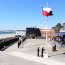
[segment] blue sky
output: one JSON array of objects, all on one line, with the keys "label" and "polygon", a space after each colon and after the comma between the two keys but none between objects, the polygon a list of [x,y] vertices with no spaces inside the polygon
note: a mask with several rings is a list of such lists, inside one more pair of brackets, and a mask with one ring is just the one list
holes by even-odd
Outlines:
[{"label": "blue sky", "polygon": [[61,23],[65,21],[65,0],[4,0],[0,0],[0,30],[13,30],[22,29],[28,27],[36,27],[34,26],[39,27],[45,27],[46,25],[46,17],[42,16],[41,11],[41,6],[46,7],[46,2],[48,1],[48,4],[50,8],[51,6],[54,15],[49,17],[48,18],[48,24],[47,22],[48,27],[52,27],[56,25],[56,24],[60,22]]}]

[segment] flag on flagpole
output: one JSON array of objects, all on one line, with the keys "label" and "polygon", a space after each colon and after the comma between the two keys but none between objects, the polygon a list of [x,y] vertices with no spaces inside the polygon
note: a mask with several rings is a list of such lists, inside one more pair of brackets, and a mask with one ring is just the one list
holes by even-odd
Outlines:
[{"label": "flag on flagpole", "polygon": [[45,7],[43,8],[42,9],[42,15],[45,16],[52,16],[53,15],[52,12],[51,8]]}]

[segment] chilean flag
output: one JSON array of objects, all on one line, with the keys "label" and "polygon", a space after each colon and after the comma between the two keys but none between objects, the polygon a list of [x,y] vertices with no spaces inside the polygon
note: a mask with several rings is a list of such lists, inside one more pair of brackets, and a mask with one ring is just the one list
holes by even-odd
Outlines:
[{"label": "chilean flag", "polygon": [[51,8],[45,7],[47,8],[42,8],[42,15],[45,16],[52,16],[53,15],[52,12]]},{"label": "chilean flag", "polygon": [[49,15],[47,11],[42,11],[42,15],[44,16],[48,16]]}]

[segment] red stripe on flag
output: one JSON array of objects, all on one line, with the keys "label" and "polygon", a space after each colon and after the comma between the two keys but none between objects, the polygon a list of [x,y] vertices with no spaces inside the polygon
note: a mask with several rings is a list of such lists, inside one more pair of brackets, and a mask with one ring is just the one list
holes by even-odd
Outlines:
[{"label": "red stripe on flag", "polygon": [[48,16],[50,14],[46,11],[42,11],[42,15],[44,16]]}]

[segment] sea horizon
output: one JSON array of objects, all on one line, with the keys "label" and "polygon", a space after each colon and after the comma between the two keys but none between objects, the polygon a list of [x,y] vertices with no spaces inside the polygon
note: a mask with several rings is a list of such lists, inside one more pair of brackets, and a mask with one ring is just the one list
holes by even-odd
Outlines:
[{"label": "sea horizon", "polygon": [[0,31],[0,34],[14,34],[17,33],[13,30],[6,30],[8,31],[3,30],[5,31]]}]

